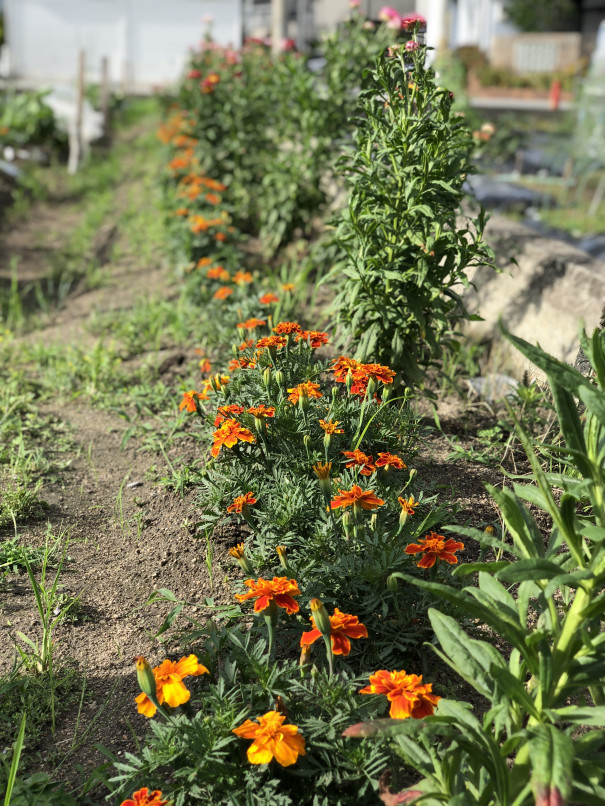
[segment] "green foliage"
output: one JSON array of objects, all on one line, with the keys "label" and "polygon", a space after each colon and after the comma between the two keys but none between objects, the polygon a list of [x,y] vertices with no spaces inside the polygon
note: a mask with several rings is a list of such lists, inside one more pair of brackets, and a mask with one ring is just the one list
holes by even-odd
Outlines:
[{"label": "green foliage", "polygon": [[[605,778],[601,749],[605,735],[605,656],[601,620],[604,603],[602,587],[605,576],[605,487],[603,441],[605,433],[605,337],[597,330],[590,339],[584,335],[581,342],[595,372],[595,383],[586,380],[580,373],[519,338],[504,333],[548,377],[565,445],[542,446],[561,469],[546,473],[524,429],[517,430],[532,469],[527,483],[514,482],[512,489],[488,489],[501,510],[505,530],[501,537],[454,527],[457,533],[476,537],[486,551],[495,548],[498,561],[460,567],[458,573],[465,575],[478,570],[478,587],[468,585],[462,591],[424,580],[408,581],[454,605],[460,613],[486,626],[496,638],[496,644],[486,641],[483,630],[464,630],[457,620],[433,608],[429,615],[441,648],[434,648],[440,658],[490,703],[481,719],[464,703],[443,701],[436,714],[420,724],[386,722],[356,729],[358,736],[378,731],[394,737],[398,753],[424,777],[414,789],[426,799],[453,803],[524,806],[539,802],[598,804],[605,798]],[[543,535],[527,503],[553,520],[548,535]],[[586,408],[582,417],[575,398]]]},{"label": "green foliage", "polygon": [[48,91],[25,91],[19,93],[13,92],[5,93],[0,102],[0,145],[10,145],[16,147],[38,143],[46,143],[65,138],[57,130],[52,110],[44,102],[44,98]]},{"label": "green foliage", "polygon": [[[164,720],[153,719],[144,749],[140,755],[127,754],[124,760],[114,758],[117,774],[112,780],[115,795],[128,796],[140,785],[166,788],[166,769],[172,770],[170,790],[176,806],[205,802],[218,805],[243,803],[293,805],[332,804],[339,806],[374,802],[377,777],[388,762],[398,765],[392,752],[371,742],[356,746],[341,738],[342,730],[352,719],[377,715],[378,703],[355,692],[363,682],[346,671],[334,678],[322,672],[302,678],[296,664],[290,661],[266,664],[267,645],[257,624],[249,631],[233,627],[217,628],[212,620],[197,635],[203,639],[200,656],[211,671],[210,682],[203,676],[195,687],[189,705]],[[247,740],[238,739],[231,731],[249,718],[253,719],[271,709],[278,698],[287,712],[287,723],[296,724],[306,741],[306,753],[293,767],[279,768],[275,765],[250,765],[246,759]]]},{"label": "green foliage", "polygon": [[505,12],[508,18],[524,32],[537,32],[577,30],[579,19],[578,5],[571,0],[536,0],[530,4],[523,0],[509,0],[505,8]]},{"label": "green foliage", "polygon": [[441,354],[446,344],[453,338],[452,327],[469,317],[455,288],[467,282],[466,270],[473,265],[492,262],[492,253],[482,240],[485,218],[483,213],[466,227],[458,223],[464,178],[471,172],[472,136],[463,118],[451,114],[452,98],[447,90],[436,86],[433,71],[424,67],[425,47],[412,52],[400,48],[378,58],[370,87],[361,93],[361,118],[355,137],[356,151],[343,159],[343,169],[351,188],[348,209],[340,221],[336,236],[347,257],[335,266],[329,278],[339,287],[333,308],[346,338],[356,341],[356,357],[366,361],[368,356],[387,362],[411,382],[419,381],[426,367]]},{"label": "green foliage", "polygon": [[362,16],[356,14],[325,44],[326,64],[321,74],[311,73],[300,53],[286,52],[272,58],[269,48],[260,41],[250,39],[238,53],[209,43],[191,58],[188,71],[180,89],[180,103],[188,111],[187,132],[194,139],[184,147],[193,147],[201,169],[228,186],[231,210],[236,226],[245,233],[259,236],[264,254],[271,257],[299,231],[308,236],[326,202],[330,171],[342,141],[351,131],[349,117],[354,108],[356,91],[361,84],[363,71],[395,35],[385,25],[370,31],[364,28]]}]

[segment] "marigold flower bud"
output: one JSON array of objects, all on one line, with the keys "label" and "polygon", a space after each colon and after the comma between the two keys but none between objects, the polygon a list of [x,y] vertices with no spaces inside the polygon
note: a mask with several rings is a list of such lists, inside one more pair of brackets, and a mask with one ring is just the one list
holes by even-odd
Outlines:
[{"label": "marigold flower bud", "polygon": [[354,381],[353,376],[350,370],[347,373],[345,380],[346,387],[350,394]]},{"label": "marigold flower bud", "polygon": [[272,381],[272,375],[271,370],[268,366],[263,373],[262,379],[264,387],[268,390],[270,389]]},{"label": "marigold flower bud", "polygon": [[144,656],[136,656],[135,658],[137,674],[137,680],[140,688],[153,702],[157,696],[157,685],[155,676],[150,665]]},{"label": "marigold flower bud", "polygon": [[382,400],[385,404],[389,399],[391,395],[392,391],[392,390],[391,386],[385,386],[382,392]]},{"label": "marigold flower bud", "polygon": [[310,601],[310,607],[312,612],[315,625],[317,627],[324,637],[330,637],[332,632],[332,627],[328,613],[320,599],[315,598]]},{"label": "marigold flower bud", "polygon": [[367,386],[367,394],[368,398],[372,398],[377,388],[377,384],[376,379],[372,376],[370,376]]},{"label": "marigold flower bud", "polygon": [[489,525],[484,529],[484,533],[489,536],[494,536],[495,534],[495,530],[493,526]]},{"label": "marigold flower bud", "polygon": [[286,547],[282,545],[279,545],[275,548],[278,555],[281,566],[287,571],[286,551]]},{"label": "marigold flower bud", "polygon": [[232,344],[232,352],[235,357],[235,358],[239,358],[239,349],[237,345],[236,344]]},{"label": "marigold flower bud", "polygon": [[311,665],[312,645],[304,645],[302,648],[299,661],[299,666],[302,677],[305,677],[309,666]]},{"label": "marigold flower bud", "polygon": [[377,513],[373,513],[370,519],[370,527],[373,531],[376,527],[377,521],[378,516]]},{"label": "marigold flower bud", "polygon": [[245,552],[244,543],[239,543],[238,545],[229,549],[229,554],[236,559],[242,570],[245,574],[252,575],[254,574],[254,570]]},{"label": "marigold flower bud", "polygon": [[332,434],[326,432],[324,435],[323,443],[324,445],[325,451],[328,452],[331,445],[332,439]]},{"label": "marigold flower bud", "polygon": [[338,396],[338,388],[335,386],[333,386],[331,392],[332,400],[335,402]]},{"label": "marigold flower bud", "polygon": [[346,539],[350,539],[351,533],[351,524],[352,516],[350,510],[344,510],[342,517],[342,521]]},{"label": "marigold flower bud", "polygon": [[304,435],[303,440],[303,442],[307,451],[310,449],[312,442],[311,437],[308,435]]},{"label": "marigold flower bud", "polygon": [[392,573],[387,579],[386,584],[387,584],[387,588],[391,593],[395,593],[398,589],[398,581],[397,577]]},{"label": "marigold flower bud", "polygon": [[219,392],[221,388],[221,378],[220,374],[216,374],[216,375],[211,376],[210,380],[211,384],[212,387],[215,392]]},{"label": "marigold flower bud", "polygon": [[274,377],[275,381],[278,386],[278,387],[283,388],[285,384],[285,378],[284,374],[282,370],[277,370]]}]

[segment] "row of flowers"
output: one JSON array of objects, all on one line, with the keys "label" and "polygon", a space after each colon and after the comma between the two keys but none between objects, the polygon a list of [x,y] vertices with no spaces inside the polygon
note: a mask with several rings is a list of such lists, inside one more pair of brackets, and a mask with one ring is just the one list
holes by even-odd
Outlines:
[{"label": "row of flowers", "polygon": [[[374,530],[377,518],[384,509],[385,534],[402,556],[415,557],[420,571],[456,564],[464,545],[433,530],[408,526],[423,499],[411,486],[416,474],[408,469],[408,454],[398,448],[403,439],[389,419],[393,401],[402,400],[400,415],[408,402],[398,376],[390,367],[341,355],[326,363],[323,358],[331,343],[326,332],[290,320],[278,321],[278,314],[295,289],[291,282],[269,291],[257,288],[255,273],[236,246],[242,237],[232,223],[228,185],[208,175],[212,169],[195,136],[196,122],[190,110],[174,110],[160,131],[160,139],[171,149],[166,178],[171,218],[186,257],[187,283],[197,283],[218,321],[230,322],[240,341],[230,362],[218,355],[219,372],[211,372],[216,359],[201,353],[199,386],[184,391],[178,409],[196,417],[202,440],[211,436],[207,474],[212,479],[215,465],[235,485],[243,467],[260,478],[259,488],[245,486],[223,503],[222,516],[237,518],[244,537],[228,550],[246,576],[234,598],[240,603],[254,601],[254,614],[265,621],[268,637],[267,665],[275,662],[276,631],[281,610],[290,635],[300,616],[298,572],[290,566],[289,545],[274,545],[284,576],[256,574],[254,552],[263,535],[263,489],[270,489],[269,470],[283,460],[289,447],[302,466],[297,484],[306,486],[308,477],[317,479],[308,523],[325,522],[327,531],[350,541],[351,550],[360,545],[368,522]],[[274,708],[263,713],[257,710],[230,731],[238,738],[248,740],[247,757],[250,764],[290,767],[312,750],[313,743],[289,717],[280,696]],[[173,710],[190,702],[191,692],[183,680],[212,674],[193,652],[177,661],[165,659],[153,669],[145,657],[135,659],[140,693],[135,699],[138,712],[149,719],[159,714],[169,723]],[[323,639],[330,676],[334,676],[334,658],[349,658],[355,641],[371,638],[365,619],[334,606],[331,615],[318,597],[309,599],[311,629],[298,634],[300,675],[312,674],[311,647]],[[357,693],[386,697],[392,719],[420,719],[432,715],[441,698],[420,675],[390,668],[375,670]],[[221,74],[192,68],[187,76],[188,86],[203,95],[212,95],[222,82]],[[142,787],[121,806],[167,806],[161,791]],[[418,19],[398,22],[403,29],[418,28]],[[304,558],[305,537],[301,536],[295,546]],[[394,20],[391,9],[382,9],[383,17]]]}]

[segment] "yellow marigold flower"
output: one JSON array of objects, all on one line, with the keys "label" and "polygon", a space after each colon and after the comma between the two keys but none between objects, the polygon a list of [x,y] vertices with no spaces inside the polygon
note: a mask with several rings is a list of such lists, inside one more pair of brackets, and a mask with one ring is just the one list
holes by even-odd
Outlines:
[{"label": "yellow marigold flower", "polygon": [[[156,697],[160,705],[166,704],[173,708],[185,703],[190,699],[190,693],[181,680],[188,676],[196,676],[209,673],[207,668],[199,663],[195,655],[192,654],[176,662],[165,660],[158,666],[153,669],[153,673],[156,683]],[[138,707],[138,712],[148,717],[152,717],[156,712],[156,707],[144,691],[134,699]]]},{"label": "yellow marigold flower", "polygon": [[234,419],[228,419],[223,422],[218,430],[213,433],[214,443],[211,451],[212,457],[217,457],[222,446],[229,448],[233,447],[240,441],[251,443],[256,441],[254,435],[247,429],[242,426]]},{"label": "yellow marigold flower", "polygon": [[335,433],[344,433],[344,429],[338,428],[340,421],[334,421],[330,420],[326,421],[320,418],[319,422],[320,426],[324,431],[327,434],[331,435]]},{"label": "yellow marigold flower", "polygon": [[274,758],[281,766],[285,767],[296,763],[299,755],[305,755],[305,740],[298,732],[298,727],[290,724],[284,725],[286,717],[277,711],[271,711],[259,717],[257,723],[247,719],[240,727],[233,729],[233,733],[239,737],[254,740],[247,752],[248,761],[253,764],[267,764]]},{"label": "yellow marigold flower", "polygon": [[307,381],[302,383],[301,383],[294,387],[287,390],[289,394],[288,399],[291,403],[296,404],[300,398],[320,398],[324,395],[318,390],[320,389],[319,384]]}]

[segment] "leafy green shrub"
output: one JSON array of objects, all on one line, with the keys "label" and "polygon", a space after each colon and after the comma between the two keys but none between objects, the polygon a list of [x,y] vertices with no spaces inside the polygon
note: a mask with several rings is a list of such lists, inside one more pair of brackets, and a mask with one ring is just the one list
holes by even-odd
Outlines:
[{"label": "leafy green shrub", "polygon": [[355,136],[356,151],[343,159],[343,170],[351,188],[349,204],[335,234],[346,256],[329,275],[339,290],[332,307],[347,339],[355,341],[355,357],[365,361],[369,355],[390,364],[409,381],[418,381],[427,365],[440,355],[452,337],[452,327],[469,317],[456,288],[467,282],[466,271],[471,266],[492,261],[491,251],[482,240],[485,218],[482,213],[465,228],[458,223],[464,180],[471,171],[472,136],[463,118],[451,114],[452,100],[448,91],[436,85],[433,72],[424,68],[425,49],[412,40],[417,49],[398,48],[378,58],[370,87],[361,93],[362,118]]},{"label": "leafy green shrub", "polygon": [[[457,533],[476,537],[486,551],[495,550],[497,560],[461,566],[456,573],[461,577],[478,571],[479,584],[462,590],[404,576],[405,580],[454,605],[461,616],[478,621],[484,628],[462,628],[458,620],[434,608],[428,612],[440,646],[435,652],[488,702],[488,709],[481,717],[466,703],[444,700],[435,714],[422,722],[386,720],[369,726],[356,726],[348,734],[365,736],[377,732],[393,737],[397,751],[423,778],[406,791],[405,802],[440,802],[494,806],[558,803],[601,804],[605,798],[605,769],[601,760],[605,729],[605,643],[601,625],[605,596],[602,591],[605,574],[605,487],[603,441],[605,433],[605,336],[597,330],[589,340],[585,335],[581,342],[595,372],[595,382],[519,338],[505,334],[548,377],[565,445],[540,446],[551,454],[558,472],[545,472],[526,432],[518,428],[532,471],[528,484],[514,483],[513,489],[489,489],[502,514],[505,530],[501,536],[455,527]],[[545,537],[527,505],[552,520]],[[496,640],[485,641],[485,627]]]}]

